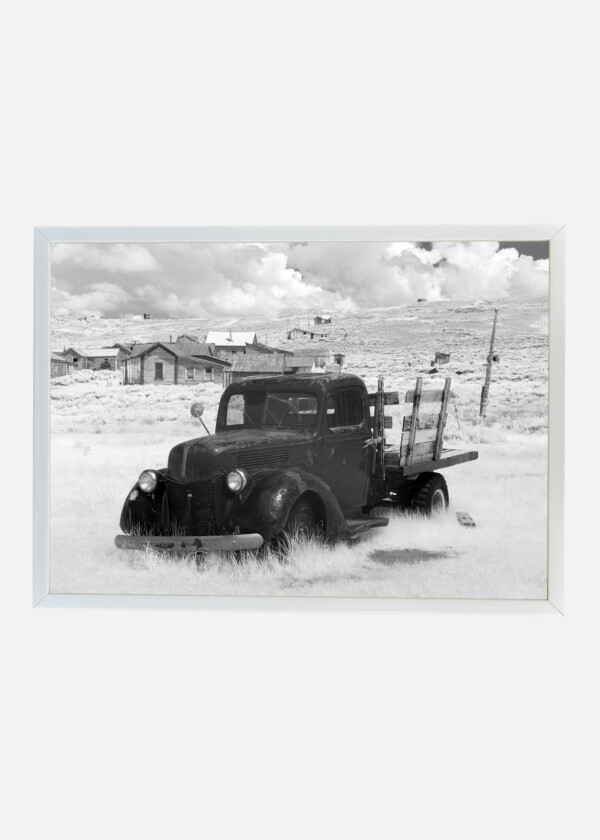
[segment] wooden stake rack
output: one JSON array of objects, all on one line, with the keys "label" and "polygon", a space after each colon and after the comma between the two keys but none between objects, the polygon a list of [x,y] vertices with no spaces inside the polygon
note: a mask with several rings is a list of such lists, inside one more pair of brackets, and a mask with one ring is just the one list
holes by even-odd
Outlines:
[{"label": "wooden stake rack", "polygon": [[[373,437],[376,444],[373,453],[373,473],[379,478],[385,479],[386,468],[407,467],[417,463],[439,461],[442,452],[444,429],[446,424],[448,405],[451,394],[451,378],[446,378],[443,390],[422,391],[422,377],[417,378],[415,388],[405,393],[405,403],[412,403],[412,413],[403,418],[403,428],[400,445],[386,448],[385,439],[385,430],[392,427],[392,418],[384,414],[385,406],[399,404],[399,391],[384,392],[383,378],[379,377],[377,393],[369,394],[370,404],[374,406],[374,415],[372,419]],[[422,413],[422,405],[428,408]],[[430,411],[435,406],[436,411]]]}]

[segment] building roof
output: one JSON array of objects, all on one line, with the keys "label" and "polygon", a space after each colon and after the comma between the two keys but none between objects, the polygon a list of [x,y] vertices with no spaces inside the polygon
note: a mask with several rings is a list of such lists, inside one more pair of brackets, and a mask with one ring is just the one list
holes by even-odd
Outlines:
[{"label": "building roof", "polygon": [[277,354],[290,355],[294,352],[288,349],[283,349],[267,345],[263,343],[258,342],[253,345],[251,344],[246,347],[252,347],[256,351],[257,349],[259,353],[270,354]]},{"label": "building roof", "polygon": [[63,355],[72,355],[74,354],[81,357],[86,357],[86,353],[83,351],[79,351],[74,348],[74,347],[70,347],[63,351]]},{"label": "building roof", "polygon": [[216,348],[214,344],[210,343],[202,343],[195,341],[179,341],[167,345],[178,353],[193,356],[216,356]]},{"label": "building roof", "polygon": [[74,363],[68,359],[60,353],[54,352],[56,351],[51,351],[51,357],[50,355],[51,360],[70,365]]},{"label": "building roof", "polygon": [[250,355],[236,355],[232,368],[233,371],[259,374],[272,372],[275,373],[283,373],[286,368],[286,357],[281,354],[276,354],[259,353]]},{"label": "building roof", "polygon": [[153,347],[157,346],[158,342],[152,342],[148,343],[138,343],[133,346],[131,353],[129,358],[133,358],[138,357],[144,354],[148,350]]},{"label": "building roof", "polygon": [[92,348],[81,351],[84,356],[88,358],[102,358],[117,357],[120,352],[121,352],[120,348]]},{"label": "building roof", "polygon": [[[179,359],[188,360],[199,362],[207,362],[226,367],[231,367],[231,362],[208,353],[204,354],[197,353],[197,348],[207,347],[207,345],[199,345],[189,342],[187,343],[173,344],[162,342],[154,342],[135,345],[130,356],[126,360],[140,357],[155,348],[160,347],[171,353]],[[183,353],[183,349],[193,349],[194,356],[184,351]],[[192,343],[195,346],[191,347]]]},{"label": "building roof", "polygon": [[312,328],[295,327],[289,330],[288,335],[291,335],[295,333],[300,333],[306,335],[316,335],[320,337],[326,337],[328,333],[323,333],[318,331]]},{"label": "building roof", "polygon": [[209,344],[214,344],[218,347],[222,348],[233,347],[243,347],[247,344],[257,344],[257,337],[255,332],[250,332],[210,331],[206,337],[205,341]]}]

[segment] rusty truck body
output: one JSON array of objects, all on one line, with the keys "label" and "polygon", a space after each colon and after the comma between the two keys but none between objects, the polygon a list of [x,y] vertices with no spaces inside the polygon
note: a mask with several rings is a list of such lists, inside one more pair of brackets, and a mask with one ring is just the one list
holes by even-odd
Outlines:
[{"label": "rusty truck body", "polygon": [[[441,391],[422,391],[420,379],[404,399],[411,404],[411,413],[403,419],[402,439],[396,447],[385,442],[391,420],[384,407],[401,403],[399,392],[386,392],[381,378],[377,392],[370,394],[361,377],[345,373],[253,377],[238,380],[224,390],[219,406],[215,433],[185,441],[172,448],[165,468],[144,470],[126,497],[120,520],[122,533],[114,539],[119,548],[153,547],[187,551],[235,551],[259,548],[263,543],[287,534],[318,536],[328,542],[354,538],[370,528],[386,526],[388,518],[372,513],[383,505],[405,507],[430,514],[448,507],[448,488],[439,470],[478,458],[478,452],[442,449],[450,380]],[[422,407],[438,402],[436,413],[422,414]]]}]

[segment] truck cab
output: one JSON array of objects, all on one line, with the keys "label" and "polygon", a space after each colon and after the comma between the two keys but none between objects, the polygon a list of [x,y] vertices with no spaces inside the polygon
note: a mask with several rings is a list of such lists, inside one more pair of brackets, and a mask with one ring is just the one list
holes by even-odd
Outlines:
[{"label": "truck cab", "polygon": [[[165,469],[144,471],[126,498],[119,524],[125,535],[116,537],[118,547],[131,548],[148,545],[198,550],[236,550],[259,547],[263,542],[298,529],[311,536],[316,534],[331,542],[368,528],[387,524],[387,518],[369,516],[370,510],[388,495],[391,487],[378,466],[386,460],[374,458],[374,447],[382,454],[385,446],[384,436],[374,439],[370,406],[375,402],[360,377],[349,374],[288,375],[244,378],[226,387],[220,400],[215,433],[182,442],[171,449]],[[401,475],[391,479],[398,500],[407,494],[399,492]],[[417,473],[403,482],[414,482]]]}]

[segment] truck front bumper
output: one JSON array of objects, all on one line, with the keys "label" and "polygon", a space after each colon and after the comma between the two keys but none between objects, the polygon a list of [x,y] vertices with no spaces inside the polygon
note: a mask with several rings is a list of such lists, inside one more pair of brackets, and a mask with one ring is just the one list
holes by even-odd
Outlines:
[{"label": "truck front bumper", "polygon": [[164,550],[198,552],[229,551],[239,551],[259,549],[263,543],[263,537],[259,534],[236,534],[217,536],[164,536],[142,535],[116,535],[115,544],[118,549],[144,549],[151,548]]}]

